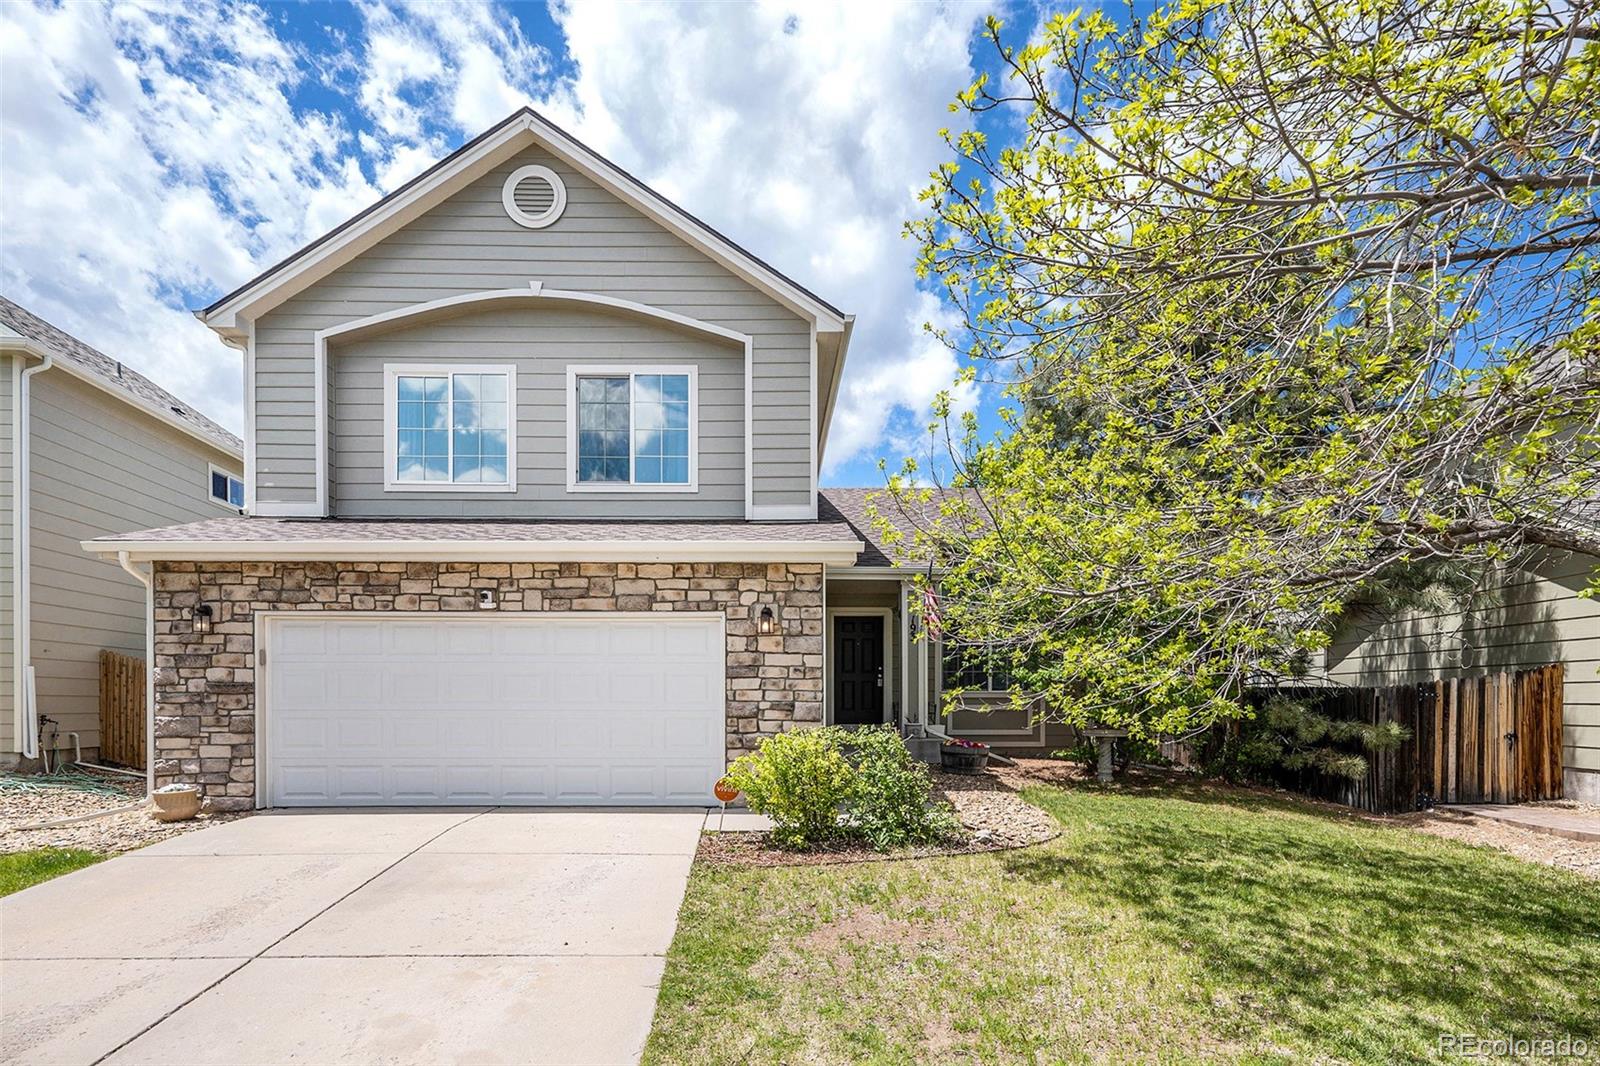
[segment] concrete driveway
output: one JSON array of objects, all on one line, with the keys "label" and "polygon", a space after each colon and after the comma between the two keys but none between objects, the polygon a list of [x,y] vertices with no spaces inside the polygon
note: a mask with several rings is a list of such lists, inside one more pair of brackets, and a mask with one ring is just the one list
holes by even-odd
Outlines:
[{"label": "concrete driveway", "polygon": [[649,1029],[662,970],[705,812],[700,810],[455,809],[443,811],[271,812],[166,841],[0,899],[0,1061],[35,1063],[629,1063],[637,1060]]}]

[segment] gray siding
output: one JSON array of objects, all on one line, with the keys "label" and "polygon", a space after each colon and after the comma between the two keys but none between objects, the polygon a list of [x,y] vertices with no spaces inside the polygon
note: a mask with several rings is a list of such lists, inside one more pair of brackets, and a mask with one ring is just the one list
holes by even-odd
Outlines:
[{"label": "gray siding", "polygon": [[[257,500],[304,503],[314,500],[313,332],[368,315],[468,292],[525,286],[533,278],[547,287],[587,291],[634,301],[719,325],[753,336],[755,503],[797,505],[810,503],[810,327],[802,319],[540,149],[532,149],[513,159],[263,317],[255,324]],[[500,204],[502,182],[514,168],[535,162],[560,173],[569,193],[564,217],[544,230],[528,230],[509,220]],[[484,494],[455,499],[434,495],[416,502],[415,514],[489,513]],[[575,496],[572,506],[606,514],[604,501]]]},{"label": "gray siding", "polygon": [[14,750],[13,603],[13,512],[14,508],[13,475],[13,376],[15,359],[10,356],[0,355],[0,755]]},{"label": "gray siding", "polygon": [[1478,597],[1468,611],[1412,611],[1393,619],[1354,617],[1327,652],[1327,668],[1331,678],[1346,684],[1366,686],[1392,685],[1439,676],[1457,676],[1558,663],[1565,664],[1564,765],[1578,770],[1600,772],[1600,600],[1579,598],[1596,563],[1586,555],[1554,558],[1530,572],[1513,574],[1498,591]]},{"label": "gray siding", "polygon": [[[670,517],[739,518],[744,515],[744,374],[742,346],[651,321],[559,305],[535,304],[471,312],[341,346],[330,354],[340,439],[332,468],[338,489],[337,512],[342,517],[406,516],[422,513],[510,517],[530,514],[631,516],[646,513]],[[384,363],[483,363],[516,367],[517,489],[515,493],[412,493],[384,491]],[[579,494],[566,492],[567,404],[566,377],[569,364],[692,364],[698,367],[699,492],[672,494]]]},{"label": "gray siding", "polygon": [[98,747],[98,652],[105,648],[144,657],[144,588],[117,565],[84,553],[79,542],[87,538],[214,517],[228,512],[209,500],[208,461],[237,473],[240,462],[59,371],[46,371],[31,380],[31,658],[37,676],[39,709],[60,723],[63,745],[67,731],[78,731],[85,749]]}]

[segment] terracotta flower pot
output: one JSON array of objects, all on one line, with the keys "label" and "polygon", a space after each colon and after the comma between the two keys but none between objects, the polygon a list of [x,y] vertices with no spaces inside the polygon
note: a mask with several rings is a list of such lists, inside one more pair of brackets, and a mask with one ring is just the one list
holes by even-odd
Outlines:
[{"label": "terracotta flower pot", "polygon": [[157,808],[152,813],[157,820],[165,822],[188,820],[197,816],[201,808],[201,795],[197,788],[190,786],[181,790],[157,791],[151,794]]}]

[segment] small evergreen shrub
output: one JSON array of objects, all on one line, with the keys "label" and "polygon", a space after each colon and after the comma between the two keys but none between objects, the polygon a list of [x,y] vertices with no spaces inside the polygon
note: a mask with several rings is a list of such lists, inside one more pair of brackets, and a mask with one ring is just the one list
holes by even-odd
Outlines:
[{"label": "small evergreen shrub", "polygon": [[740,757],[730,768],[726,779],[742,793],[751,811],[769,816],[774,824],[772,839],[782,847],[806,848],[827,842],[840,836],[839,809],[851,793],[855,771],[843,754],[843,731],[833,726],[780,733],[763,739],[755,752]]},{"label": "small evergreen shrub", "polygon": [[959,824],[948,804],[930,804],[931,778],[928,766],[913,757],[897,733],[887,726],[856,731],[847,740],[855,772],[847,803],[849,829],[878,851],[918,844],[933,843],[955,834]]}]

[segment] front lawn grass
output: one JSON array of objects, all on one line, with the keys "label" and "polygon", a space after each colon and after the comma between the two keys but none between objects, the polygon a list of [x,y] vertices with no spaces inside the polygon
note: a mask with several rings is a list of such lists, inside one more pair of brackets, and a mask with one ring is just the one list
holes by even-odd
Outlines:
[{"label": "front lawn grass", "polygon": [[43,848],[0,855],[0,898],[30,886],[98,862],[109,856],[87,850]]},{"label": "front lawn grass", "polygon": [[669,954],[646,1063],[1060,1062],[1109,1061],[1389,1062],[1440,1058],[1440,1033],[1600,1038],[1600,886],[1576,875],[1291,799],[1198,784],[1172,784],[1137,790],[1036,786],[1024,794],[1062,822],[1063,837],[1039,847],[1009,853],[845,866],[735,869],[696,866]]}]

